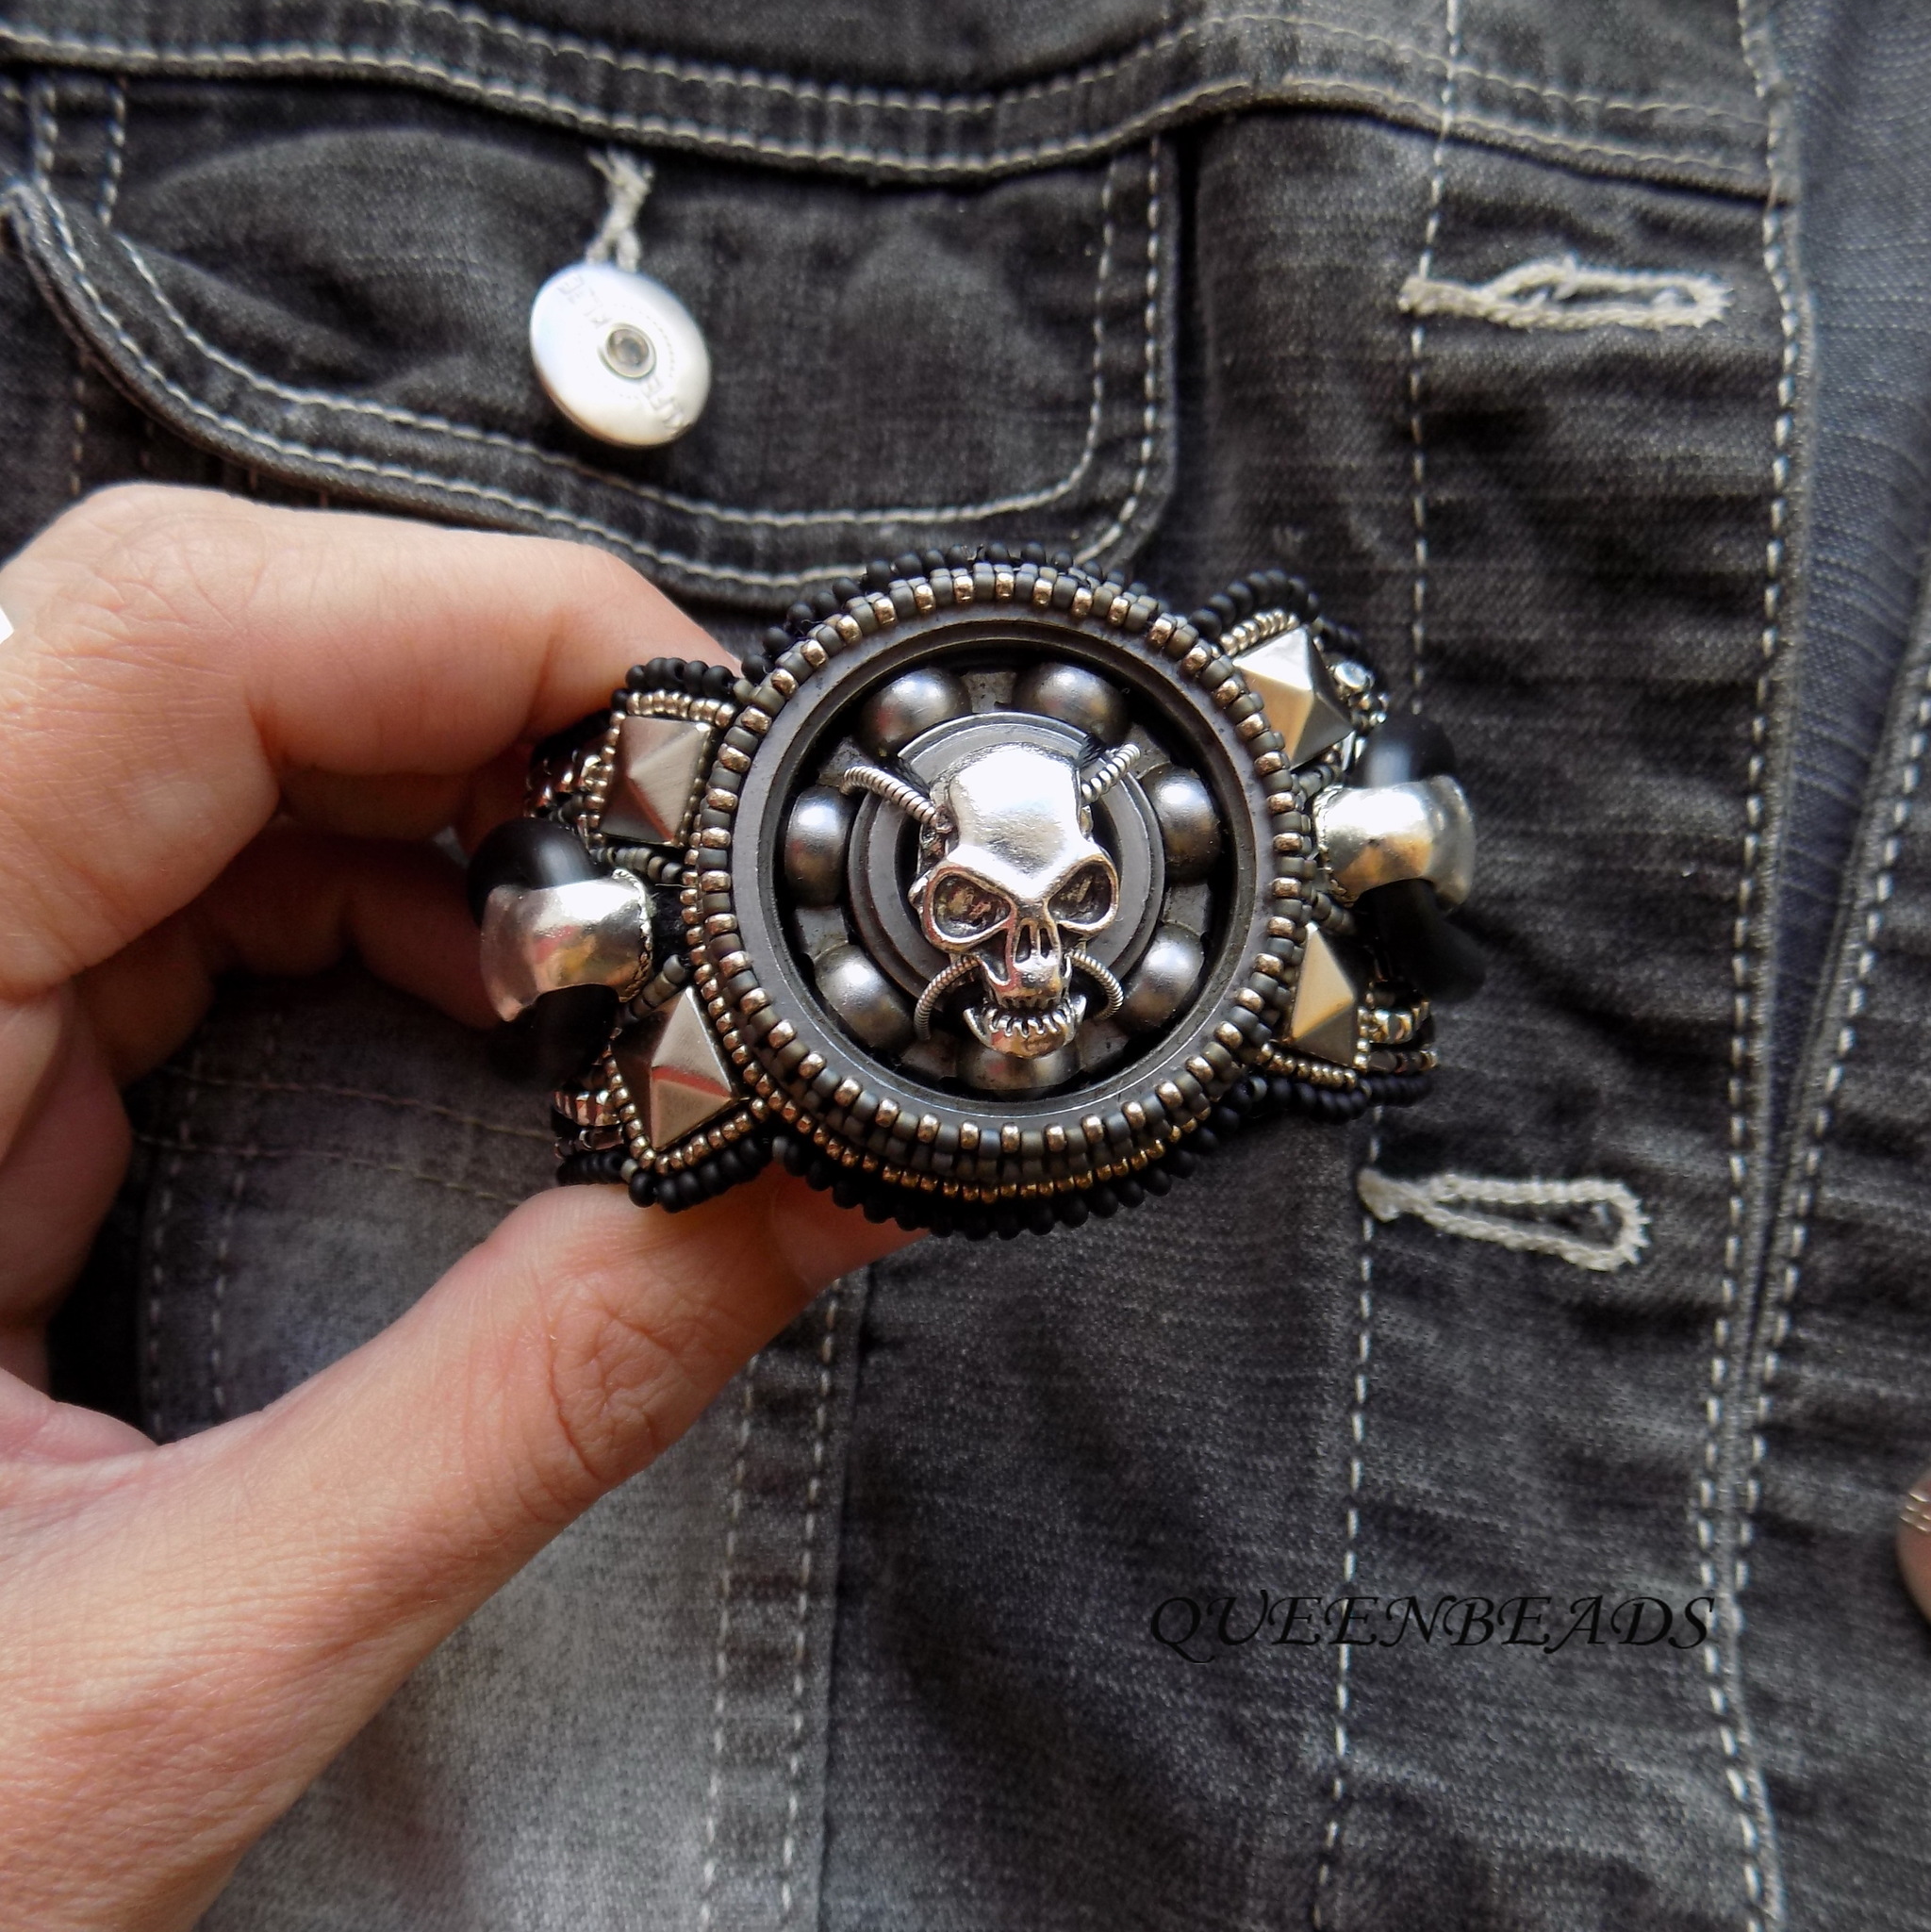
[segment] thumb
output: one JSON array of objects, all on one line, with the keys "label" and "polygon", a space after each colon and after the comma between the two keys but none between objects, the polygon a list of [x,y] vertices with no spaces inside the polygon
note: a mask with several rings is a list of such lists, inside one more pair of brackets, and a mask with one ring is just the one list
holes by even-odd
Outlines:
[{"label": "thumb", "polygon": [[[296,1797],[421,1659],[565,1525],[681,1434],[730,1377],[826,1282],[903,1241],[768,1169],[757,1183],[677,1216],[637,1211],[617,1189],[567,1189],[526,1202],[391,1329],[266,1410],[160,1451],[13,1473],[15,1503],[9,1582],[0,1584],[0,1682],[34,1683],[0,1769],[0,1809],[14,1845],[68,1848],[47,1861],[39,1924],[189,1925],[250,1841]],[[101,1849],[100,1859],[74,1856],[76,1834]],[[100,1895],[107,1860],[120,1904]],[[91,1887],[77,1913],[65,1886]]]}]

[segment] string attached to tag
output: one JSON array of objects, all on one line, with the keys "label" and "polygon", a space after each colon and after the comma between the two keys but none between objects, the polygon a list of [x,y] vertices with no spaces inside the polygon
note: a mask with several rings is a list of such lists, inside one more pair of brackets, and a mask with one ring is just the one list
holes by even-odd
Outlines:
[{"label": "string attached to tag", "polygon": [[608,188],[607,211],[581,260],[552,276],[538,291],[530,314],[531,355],[538,378],[556,407],[581,429],[602,440],[626,447],[649,447],[671,441],[693,426],[707,401],[711,376],[708,348],[695,320],[672,291],[642,271],[638,218],[654,184],[653,164],[617,148],[590,157]]}]

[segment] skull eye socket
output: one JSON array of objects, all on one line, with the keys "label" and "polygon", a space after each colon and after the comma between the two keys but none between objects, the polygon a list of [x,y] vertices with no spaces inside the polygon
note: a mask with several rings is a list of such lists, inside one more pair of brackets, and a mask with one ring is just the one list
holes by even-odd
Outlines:
[{"label": "skull eye socket", "polygon": [[1000,929],[1012,916],[1011,900],[965,872],[950,872],[940,877],[930,889],[927,913],[935,934],[950,946],[974,945]]},{"label": "skull eye socket", "polygon": [[1081,867],[1053,893],[1049,909],[1055,923],[1077,932],[1094,933],[1110,923],[1114,912],[1115,887],[1113,874],[1108,867],[1096,863]]}]

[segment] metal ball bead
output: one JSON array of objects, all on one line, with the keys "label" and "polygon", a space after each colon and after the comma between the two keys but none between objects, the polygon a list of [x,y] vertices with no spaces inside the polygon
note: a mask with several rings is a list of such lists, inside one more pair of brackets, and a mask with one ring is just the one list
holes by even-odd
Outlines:
[{"label": "metal ball bead", "polygon": [[1077,1054],[1071,1046],[1029,1059],[995,1052],[973,1040],[961,1046],[958,1060],[958,1077],[976,1089],[999,1095],[1015,1096],[1055,1086],[1072,1078],[1078,1069]]},{"label": "metal ball bead", "polygon": [[1173,766],[1144,781],[1144,788],[1161,826],[1169,880],[1181,883],[1200,879],[1208,873],[1220,850],[1221,830],[1215,801],[1205,784],[1193,773]]},{"label": "metal ball bead", "polygon": [[848,945],[833,949],[816,963],[818,994],[845,1026],[861,1041],[882,1050],[895,1050],[910,1042],[914,1029],[912,1010],[899,992],[862,947]]},{"label": "metal ball bead", "polygon": [[970,711],[970,702],[963,684],[951,673],[932,666],[909,671],[874,693],[865,703],[858,721],[857,736],[873,757],[886,757],[931,727]]},{"label": "metal ball bead", "polygon": [[1131,1032],[1146,1032],[1164,1024],[1175,1015],[1194,990],[1204,967],[1204,953],[1199,940],[1193,933],[1180,926],[1166,925],[1157,928],[1140,962],[1126,984],[1124,1000],[1118,1016],[1120,1023]]},{"label": "metal ball bead", "polygon": [[829,787],[816,785],[801,792],[793,804],[784,835],[782,858],[784,880],[800,904],[815,907],[835,904],[842,890],[848,841],[856,808],[854,801]]},{"label": "metal ball bead", "polygon": [[1014,695],[1014,706],[1072,723],[1107,747],[1123,741],[1131,721],[1124,695],[1103,678],[1080,667],[1063,662],[1046,662],[1028,669],[1017,680]]}]

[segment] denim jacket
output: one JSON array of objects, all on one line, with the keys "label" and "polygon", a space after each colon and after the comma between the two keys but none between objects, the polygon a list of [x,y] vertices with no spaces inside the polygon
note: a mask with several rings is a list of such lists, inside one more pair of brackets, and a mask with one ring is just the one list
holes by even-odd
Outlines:
[{"label": "denim jacket", "polygon": [[[627,7],[602,0],[0,0],[0,552],[94,487],[140,475],[566,537],[616,550],[737,645],[806,586],[907,546],[1035,537],[1195,602],[1255,562],[1306,574],[1386,678],[1449,728],[1483,841],[1470,920],[1492,962],[1487,995],[1446,1019],[1438,1091],[1412,1113],[1251,1135],[1146,1211],[1041,1241],[924,1244],[833,1290],[758,1358],[685,1442],[565,1536],[438,1651],[248,1859],[206,1923],[220,1932],[823,1927],[1909,1927],[1931,1899],[1931,1642],[1892,1574],[1893,1498],[1931,1453],[1924,1127],[1931,1097],[1931,827],[1914,803],[1931,701],[1931,631],[1918,607],[1931,501],[1931,143],[1922,121],[1931,35],[1908,5],[1653,0],[1113,0]],[[375,1331],[551,1169],[540,1109],[488,1080],[474,1039],[348,967],[312,983],[232,984],[191,1046],[132,1097],[139,1157],[57,1343],[61,1387],[173,1438],[261,1404]],[[619,452],[558,417],[529,366],[529,300],[599,230],[610,147],[653,162],[640,256],[699,320],[716,373],[703,419],[667,449]],[[1674,1611],[1656,1642],[1624,1607],[1644,1596]]]}]

